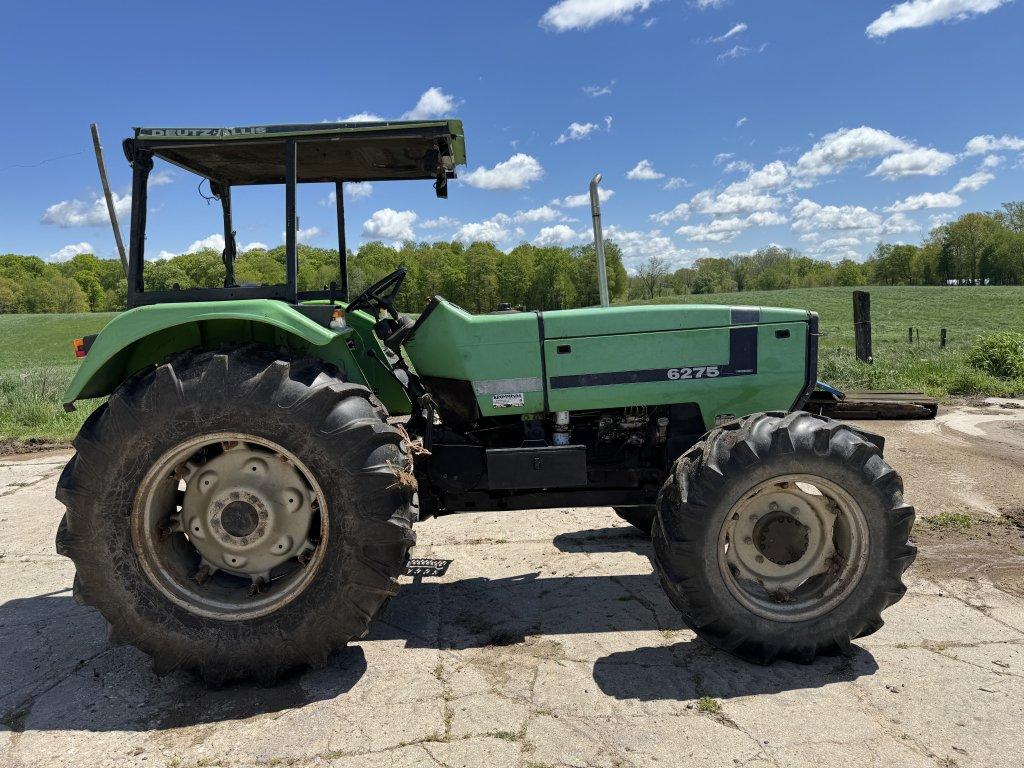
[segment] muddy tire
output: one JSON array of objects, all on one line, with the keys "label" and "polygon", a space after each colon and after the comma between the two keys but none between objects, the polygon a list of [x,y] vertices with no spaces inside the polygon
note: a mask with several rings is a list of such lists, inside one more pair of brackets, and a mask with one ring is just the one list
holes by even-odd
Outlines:
[{"label": "muddy tire", "polygon": [[653,505],[629,507],[615,507],[614,510],[619,517],[646,535],[650,537],[653,523],[657,511],[657,507]]},{"label": "muddy tire", "polygon": [[56,496],[68,509],[57,536],[57,549],[76,563],[75,597],[105,615],[113,641],[133,644],[152,656],[159,675],[178,668],[197,671],[210,685],[241,676],[269,682],[291,667],[323,664],[334,649],[365,634],[372,619],[396,589],[414,538],[414,481],[398,468],[410,468],[408,448],[369,389],[344,382],[337,371],[318,360],[248,345],[225,352],[185,352],[121,385],[86,422],[74,442],[76,453],[62,472]]},{"label": "muddy tire", "polygon": [[903,501],[902,478],[882,459],[882,438],[826,418],[800,412],[757,414],[714,430],[678,460],[660,495],[653,535],[656,568],[667,594],[689,627],[711,644],[748,661],[767,664],[779,657],[806,664],[817,656],[851,652],[851,640],[877,631],[883,624],[881,613],[905,594],[902,576],[917,552],[908,542],[915,511]]}]

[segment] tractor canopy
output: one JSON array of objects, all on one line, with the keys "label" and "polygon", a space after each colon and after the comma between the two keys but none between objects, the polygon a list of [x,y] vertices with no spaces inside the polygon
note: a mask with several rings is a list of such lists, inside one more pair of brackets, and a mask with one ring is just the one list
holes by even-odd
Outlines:
[{"label": "tractor canopy", "polygon": [[455,166],[467,163],[462,121],[457,120],[401,121],[358,123],[323,123],[211,128],[135,127],[134,148],[150,149],[153,155],[215,182],[228,185],[283,184],[286,180],[286,164],[282,144],[291,138],[302,145],[296,158],[298,182],[369,181],[435,179],[443,172],[447,178],[455,178]]},{"label": "tractor canopy", "polygon": [[[348,300],[344,213],[344,183],[431,179],[437,197],[447,198],[448,180],[456,177],[456,167],[467,162],[462,121],[447,119],[427,121],[350,122],[229,127],[137,127],[122,147],[133,169],[131,231],[128,264],[128,304],[130,308],[152,304],[253,299],[279,299],[293,304],[311,300]],[[208,180],[212,197],[221,201],[225,245],[222,256],[225,269],[223,287],[164,290],[151,290],[144,284],[148,177],[157,158]],[[255,185],[284,185],[285,283],[278,285],[239,285],[234,276],[234,263],[237,253],[231,199],[232,187]],[[315,291],[298,291],[296,185],[303,183],[334,183],[338,225],[339,279]]]}]

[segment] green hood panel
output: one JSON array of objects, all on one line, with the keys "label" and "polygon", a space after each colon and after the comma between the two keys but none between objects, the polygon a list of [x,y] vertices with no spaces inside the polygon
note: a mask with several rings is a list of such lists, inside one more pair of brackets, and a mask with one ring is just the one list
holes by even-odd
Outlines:
[{"label": "green hood panel", "polygon": [[543,313],[546,339],[569,338],[618,334],[672,331],[725,327],[745,323],[776,323],[806,321],[808,313],[804,310],[686,304],[612,307],[549,311]]}]

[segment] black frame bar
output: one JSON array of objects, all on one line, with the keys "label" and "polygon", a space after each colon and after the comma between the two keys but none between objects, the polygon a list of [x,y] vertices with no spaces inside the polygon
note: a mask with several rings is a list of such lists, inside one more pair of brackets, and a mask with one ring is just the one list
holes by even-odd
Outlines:
[{"label": "black frame bar", "polygon": [[285,215],[286,219],[285,238],[285,256],[287,300],[293,303],[297,302],[298,265],[297,250],[296,190],[297,168],[297,147],[294,139],[288,139],[285,143]]},{"label": "black frame bar", "polygon": [[347,303],[349,299],[349,290],[347,268],[347,250],[344,203],[343,186],[343,181],[335,181],[336,208],[339,252],[340,298]]}]

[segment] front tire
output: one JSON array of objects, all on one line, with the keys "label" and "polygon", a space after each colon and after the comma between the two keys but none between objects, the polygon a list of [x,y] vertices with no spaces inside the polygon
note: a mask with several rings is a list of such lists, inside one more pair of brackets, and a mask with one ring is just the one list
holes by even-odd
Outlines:
[{"label": "front tire", "polygon": [[310,357],[244,346],[225,353],[187,352],[124,383],[87,421],[75,441],[76,452],[59,480],[57,497],[68,508],[57,539],[58,551],[76,562],[75,597],[99,609],[110,624],[111,639],[136,645],[153,657],[156,671],[195,670],[210,684],[241,677],[256,677],[267,683],[294,666],[323,664],[332,650],[366,633],[369,623],[396,589],[414,538],[410,456],[399,432],[387,423],[385,412],[367,388],[342,381],[337,371]]},{"label": "front tire", "polygon": [[902,576],[917,552],[908,542],[915,511],[903,501],[902,479],[881,457],[881,439],[824,417],[797,412],[757,414],[714,430],[678,460],[659,497],[659,509],[653,532],[656,567],[667,594],[689,627],[709,643],[746,660],[766,664],[780,657],[807,664],[817,656],[850,652],[852,639],[873,633],[882,626],[881,612],[905,594]]}]

